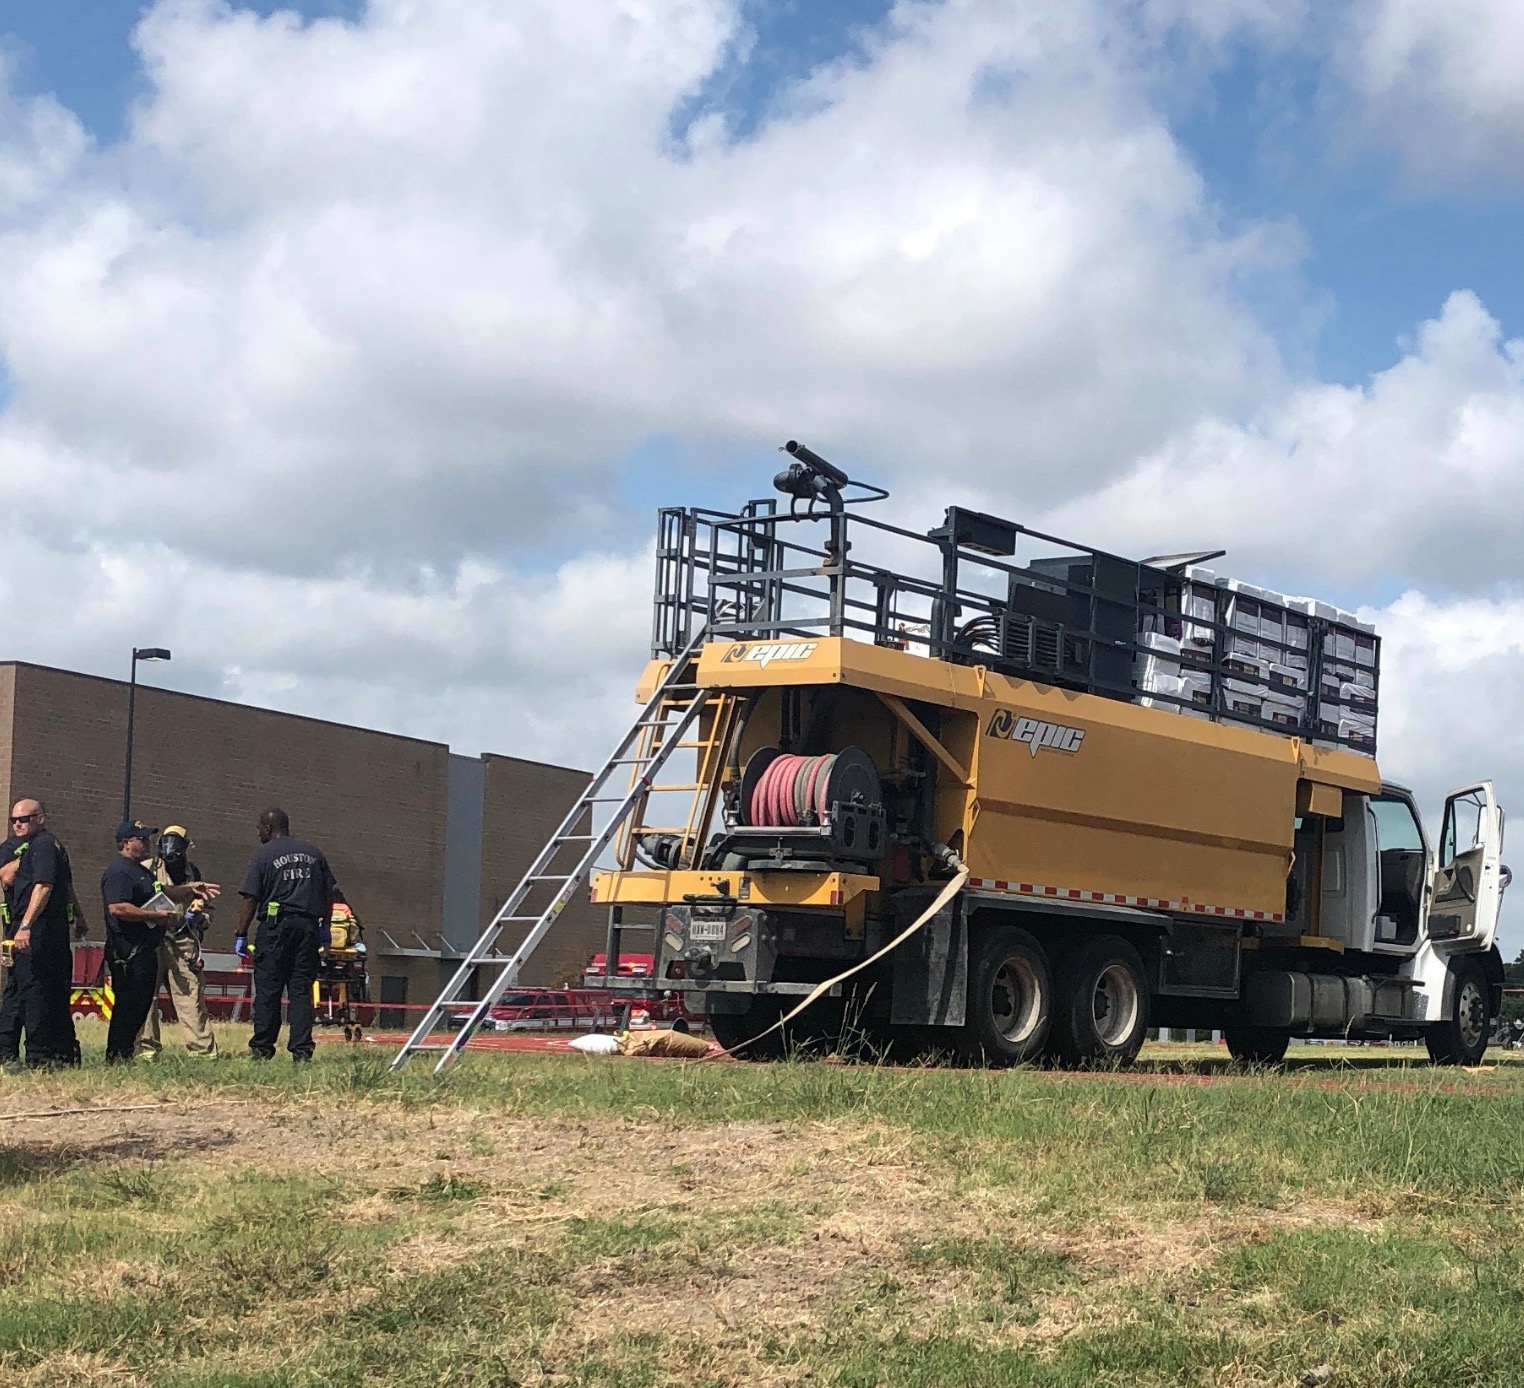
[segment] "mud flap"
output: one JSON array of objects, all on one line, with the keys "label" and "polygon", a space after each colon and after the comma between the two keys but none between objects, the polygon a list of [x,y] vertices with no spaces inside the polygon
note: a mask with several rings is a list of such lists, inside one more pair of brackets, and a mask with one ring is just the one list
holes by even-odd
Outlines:
[{"label": "mud flap", "polygon": [[[968,980],[968,931],[961,900],[956,898],[894,952],[890,1022],[895,1025],[964,1026],[966,1019]],[[907,891],[894,900],[896,932],[911,923],[930,903],[927,895]]]}]

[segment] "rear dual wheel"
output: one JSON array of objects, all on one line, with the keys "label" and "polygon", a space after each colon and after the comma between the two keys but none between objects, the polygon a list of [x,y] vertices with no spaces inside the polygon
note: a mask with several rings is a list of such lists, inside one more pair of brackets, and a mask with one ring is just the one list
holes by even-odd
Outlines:
[{"label": "rear dual wheel", "polygon": [[1062,959],[1057,970],[1057,1007],[1054,1016],[1051,1043],[1052,1053],[1067,1065],[1126,1065],[1135,1059],[1145,1040],[1149,1019],[1149,994],[1141,957],[1129,942],[1118,936],[1100,936],[1078,943]]},{"label": "rear dual wheel", "polygon": [[1046,953],[1035,937],[1015,926],[998,926],[979,935],[970,963],[966,1020],[960,1048],[969,1059],[999,1066],[1036,1061],[1042,1055],[1050,1034],[1054,993],[1053,977]]},{"label": "rear dual wheel", "polygon": [[995,1065],[1019,1064],[1051,1056],[1068,1065],[1118,1065],[1130,1063],[1141,1049],[1148,1026],[1149,996],[1141,958],[1132,944],[1117,936],[1101,936],[1076,943],[1053,967],[1039,941],[1019,927],[1003,926],[986,932],[979,940],[970,964],[968,1009],[962,1050],[971,1058]]},{"label": "rear dual wheel", "polygon": [[778,998],[758,996],[751,999],[747,1010],[739,1013],[711,1012],[708,1019],[711,1032],[722,1047],[742,1058],[752,1060],[781,1059],[787,1048],[783,1029],[773,1029],[784,1011]]}]

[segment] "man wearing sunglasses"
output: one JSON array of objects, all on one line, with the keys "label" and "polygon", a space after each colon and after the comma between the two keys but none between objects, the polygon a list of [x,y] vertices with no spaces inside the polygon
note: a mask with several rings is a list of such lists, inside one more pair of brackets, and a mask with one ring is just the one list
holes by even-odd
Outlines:
[{"label": "man wearing sunglasses", "polygon": [[136,820],[122,823],[115,832],[119,853],[102,875],[101,887],[107,927],[107,958],[115,997],[107,1038],[106,1063],[127,1063],[133,1059],[136,1039],[153,1004],[157,989],[160,941],[167,929],[183,921],[182,908],[197,899],[210,904],[221,894],[219,885],[196,880],[163,888],[163,894],[173,905],[166,907],[149,907],[161,890],[153,872],[145,865],[156,830]]},{"label": "man wearing sunglasses", "polygon": [[13,889],[25,840],[12,832],[0,845],[0,932],[3,936],[3,944],[0,948],[0,1066],[7,1070],[18,1069],[24,1019],[24,1012],[21,999],[23,975],[30,984],[28,961],[23,960],[23,974],[17,973],[12,941],[14,932]]},{"label": "man wearing sunglasses", "polygon": [[36,799],[22,799],[11,808],[10,821],[15,868],[8,894],[13,965],[7,976],[4,1001],[0,1005],[0,1061],[8,1071],[19,1065],[20,1033],[25,1030],[27,1067],[49,1068],[80,1063],[70,1007],[72,968],[70,932],[76,902],[68,853],[48,829],[45,806]]}]

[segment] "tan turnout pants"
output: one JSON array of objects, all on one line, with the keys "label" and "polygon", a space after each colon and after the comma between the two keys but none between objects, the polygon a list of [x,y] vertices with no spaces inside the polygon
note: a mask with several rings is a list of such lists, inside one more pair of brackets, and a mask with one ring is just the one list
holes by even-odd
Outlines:
[{"label": "tan turnout pants", "polygon": [[137,1038],[136,1050],[139,1055],[155,1055],[162,1049],[157,993],[167,987],[178,1020],[184,1033],[188,1052],[197,1055],[214,1055],[217,1051],[215,1036],[210,1024],[200,963],[201,943],[194,932],[162,941],[158,950],[158,976],[154,1004]]}]

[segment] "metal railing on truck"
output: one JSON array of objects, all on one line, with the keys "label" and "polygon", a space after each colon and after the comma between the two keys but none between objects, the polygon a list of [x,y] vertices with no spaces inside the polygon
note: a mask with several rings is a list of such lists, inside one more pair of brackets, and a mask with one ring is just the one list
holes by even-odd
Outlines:
[{"label": "metal railing on truck", "polygon": [[[941,525],[923,534],[865,515],[845,505],[784,509],[767,497],[732,513],[703,508],[665,508],[658,514],[652,657],[673,658],[705,627],[712,638],[750,641],[843,636],[963,664],[978,664],[1022,679],[1131,702],[1145,696],[1136,683],[1140,660],[1157,653],[1149,637],[1189,634],[1179,658],[1195,692],[1146,692],[1148,704],[1328,743],[1344,743],[1374,753],[1374,714],[1379,678],[1379,641],[1370,636],[1369,706],[1371,731],[1354,735],[1341,726],[1324,667],[1342,625],[1257,598],[1252,641],[1236,622],[1246,600],[1229,588],[1192,587],[1193,565],[1222,551],[1164,561],[1135,561],[965,508],[949,508]],[[1294,669],[1272,705],[1244,696],[1259,672]],[[825,529],[825,539],[813,542],[808,528]]]}]

